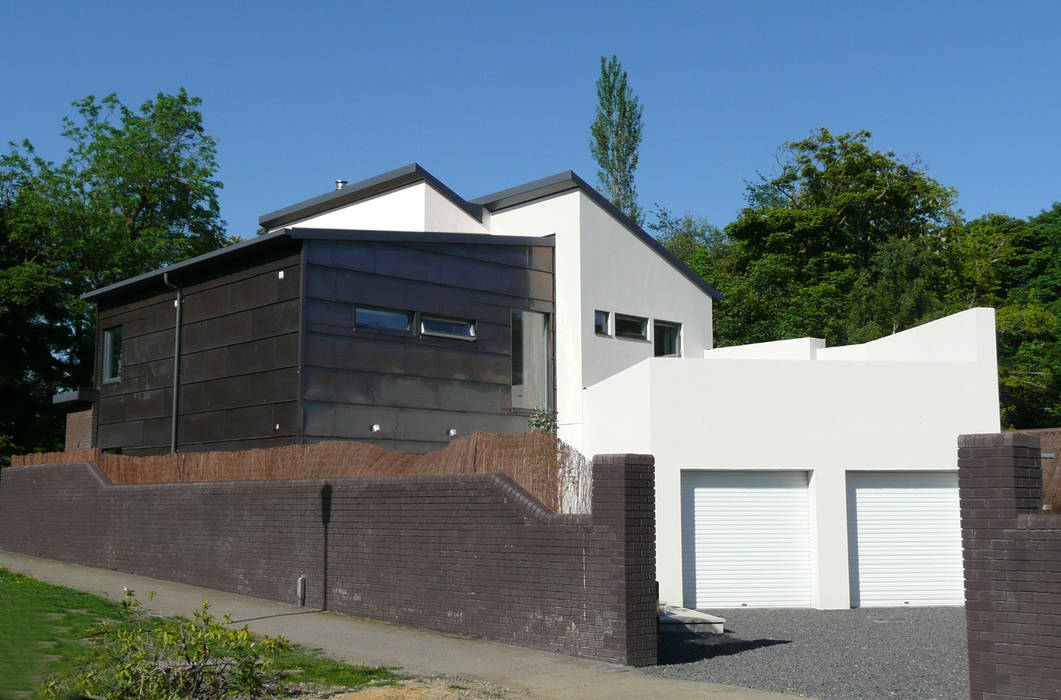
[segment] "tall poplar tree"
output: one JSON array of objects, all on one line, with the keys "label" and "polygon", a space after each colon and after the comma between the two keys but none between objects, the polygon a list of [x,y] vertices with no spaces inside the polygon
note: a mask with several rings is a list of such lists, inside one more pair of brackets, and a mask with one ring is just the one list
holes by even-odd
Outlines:
[{"label": "tall poplar tree", "polygon": [[599,167],[597,175],[600,187],[608,198],[617,208],[639,224],[643,222],[644,214],[638,205],[633,173],[637,168],[642,131],[642,108],[628,83],[628,75],[614,54],[609,61],[601,56],[601,74],[597,81],[598,103],[594,120],[591,126],[590,150]]}]

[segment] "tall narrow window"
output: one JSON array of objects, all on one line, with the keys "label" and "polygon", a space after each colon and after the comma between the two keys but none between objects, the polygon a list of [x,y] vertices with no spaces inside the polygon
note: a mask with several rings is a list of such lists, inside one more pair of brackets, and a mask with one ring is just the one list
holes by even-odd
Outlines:
[{"label": "tall narrow window", "polygon": [[680,324],[657,321],[653,323],[654,353],[655,356],[681,356],[680,331],[681,327]]},{"label": "tall narrow window", "polygon": [[594,313],[594,320],[595,332],[596,334],[605,336],[610,335],[609,324],[609,312],[605,311],[597,310]]},{"label": "tall narrow window", "polygon": [[511,310],[512,364],[512,407],[526,409],[549,408],[549,338],[548,315],[531,311]]},{"label": "tall narrow window", "polygon": [[122,361],[122,328],[118,326],[104,330],[103,343],[103,382],[119,381],[121,377]]}]

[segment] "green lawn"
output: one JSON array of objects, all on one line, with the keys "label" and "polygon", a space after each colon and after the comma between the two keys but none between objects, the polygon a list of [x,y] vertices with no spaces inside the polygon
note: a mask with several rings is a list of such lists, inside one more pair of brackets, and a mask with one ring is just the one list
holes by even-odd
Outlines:
[{"label": "green lawn", "polygon": [[[118,620],[120,616],[118,604],[104,598],[49,584],[0,568],[0,700],[34,696],[44,678],[75,672],[79,665],[77,660],[86,653],[86,631],[103,620]],[[283,666],[291,671],[288,681],[351,688],[367,685],[390,685],[403,678],[385,668],[350,666],[330,660],[293,645],[292,650],[279,656]]]}]

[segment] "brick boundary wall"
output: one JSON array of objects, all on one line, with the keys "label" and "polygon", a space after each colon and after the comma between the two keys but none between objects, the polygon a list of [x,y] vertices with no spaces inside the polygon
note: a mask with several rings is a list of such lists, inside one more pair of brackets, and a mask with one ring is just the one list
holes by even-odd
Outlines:
[{"label": "brick boundary wall", "polygon": [[1040,513],[1042,489],[1039,438],[1021,433],[962,435],[958,441],[959,471],[969,659],[970,695],[974,700],[993,698],[1061,698],[1061,514]]},{"label": "brick boundary wall", "polygon": [[555,515],[505,476],[497,474],[443,475],[378,478],[114,485],[90,462],[7,468],[0,471],[0,548],[23,553],[270,599],[295,603],[298,576],[307,576],[306,606],[634,666],[657,663],[654,518],[654,461],[649,455],[602,455],[594,458],[593,515]]}]

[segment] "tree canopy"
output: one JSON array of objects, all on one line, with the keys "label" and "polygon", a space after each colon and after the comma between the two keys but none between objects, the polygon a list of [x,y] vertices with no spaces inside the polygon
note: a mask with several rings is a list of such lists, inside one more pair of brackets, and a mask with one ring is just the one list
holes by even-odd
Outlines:
[{"label": "tree canopy", "polygon": [[1025,221],[994,214],[965,222],[956,205],[956,192],[931,178],[919,164],[873,149],[869,131],[835,135],[823,127],[806,139],[784,144],[778,157],[779,174],[747,184],[746,206],[722,232],[691,214],[679,218],[657,205],[655,228],[662,243],[722,292],[726,299],[714,309],[715,343],[731,345],[805,336],[822,337],[831,345],[870,341],[970,307],[991,305],[997,309],[1001,412],[1006,427],[1050,427],[1061,422],[1061,204]]},{"label": "tree canopy", "polygon": [[0,347],[3,354],[2,401],[0,408],[0,453],[52,448],[61,433],[61,414],[51,406],[51,397],[57,390],[91,383],[94,333],[90,307],[79,296],[87,291],[229,243],[219,212],[216,143],[204,130],[198,99],[181,90],[175,95],[160,94],[134,111],[112,94],[98,101],[93,95],[73,103],[77,114],[62,119],[63,134],[70,142],[66,159],[57,164],[38,155],[30,142],[12,143],[8,154],[0,156]]},{"label": "tree canopy", "polygon": [[601,56],[601,71],[597,83],[598,102],[594,120],[591,126],[590,150],[598,165],[597,177],[604,194],[617,208],[640,225],[645,217],[637,202],[637,194],[633,172],[637,169],[642,132],[642,107],[628,82],[628,75],[614,54],[609,61]]}]

